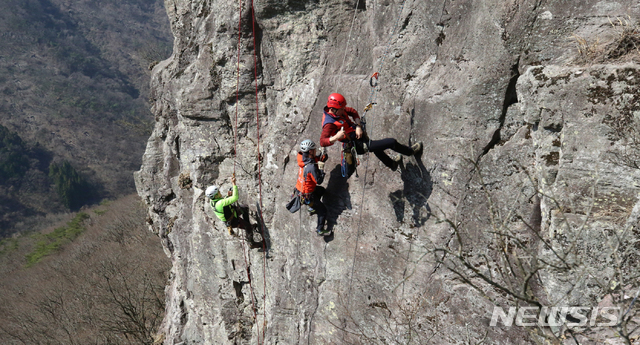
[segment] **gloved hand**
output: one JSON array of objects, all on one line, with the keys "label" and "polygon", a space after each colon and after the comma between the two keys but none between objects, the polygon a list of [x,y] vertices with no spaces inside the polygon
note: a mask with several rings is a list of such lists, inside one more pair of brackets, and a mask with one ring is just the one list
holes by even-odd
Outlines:
[{"label": "gloved hand", "polygon": [[325,165],[324,161],[320,161],[319,163],[318,161],[318,167],[320,170],[324,170],[324,163]]},{"label": "gloved hand", "polygon": [[339,141],[345,138],[346,134],[344,130],[344,127],[341,127],[339,131],[332,137],[330,137],[330,141],[335,142],[335,141]]}]

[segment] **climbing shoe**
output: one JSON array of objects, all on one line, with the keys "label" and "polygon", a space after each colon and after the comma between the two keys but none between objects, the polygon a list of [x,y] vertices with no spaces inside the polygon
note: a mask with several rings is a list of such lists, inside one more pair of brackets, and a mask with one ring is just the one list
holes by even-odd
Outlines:
[{"label": "climbing shoe", "polygon": [[396,171],[398,167],[400,162],[402,161],[402,157],[401,155],[397,155],[396,157],[392,159],[392,165],[390,166],[391,170]]},{"label": "climbing shoe", "polygon": [[316,213],[316,210],[314,208],[309,206],[308,208],[308,212],[311,216],[312,215]]},{"label": "climbing shoe", "polygon": [[227,228],[229,235],[233,235],[233,228],[231,226],[227,226]]},{"label": "climbing shoe", "polygon": [[317,229],[317,231],[316,231],[319,236],[326,236],[330,234],[331,232],[331,230],[320,228],[321,229]]},{"label": "climbing shoe", "polygon": [[423,149],[423,145],[422,142],[419,142],[412,145],[411,148],[413,150],[413,154],[415,155],[419,155],[421,154]]}]

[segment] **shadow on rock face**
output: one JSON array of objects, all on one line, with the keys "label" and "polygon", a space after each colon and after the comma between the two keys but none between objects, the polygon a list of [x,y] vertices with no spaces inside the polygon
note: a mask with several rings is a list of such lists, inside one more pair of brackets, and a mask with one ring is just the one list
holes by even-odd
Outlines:
[{"label": "shadow on rock face", "polygon": [[258,252],[262,252],[266,251],[267,255],[267,258],[270,258],[271,241],[270,237],[270,233],[268,228],[264,222],[263,217],[260,206],[258,202],[256,202],[256,213],[255,217],[256,221],[256,224],[253,230],[253,235],[252,248],[258,248]]},{"label": "shadow on rock face", "polygon": [[[329,179],[323,199],[323,201],[327,208],[327,229],[332,230],[336,223],[339,216],[344,210],[352,208],[350,197],[348,179],[342,176],[341,167],[338,163],[330,173]],[[331,239],[334,237],[331,234]],[[328,237],[327,240],[331,240]]]},{"label": "shadow on rock face", "polygon": [[[422,225],[429,219],[431,212],[430,208],[427,202],[432,191],[433,185],[430,174],[421,161],[419,157],[416,157],[416,164],[409,163],[405,166],[400,166],[401,170],[401,178],[404,182],[404,189],[389,193],[389,197],[394,207],[394,211],[398,222],[404,223],[405,212],[406,204],[408,204],[412,211],[413,226],[418,227]],[[427,213],[421,214],[423,206]]]},{"label": "shadow on rock face", "polygon": [[[323,239],[325,243],[329,243],[329,242],[333,241],[334,237],[334,233],[333,232],[329,235],[325,236],[323,236]],[[332,225],[328,228],[332,228],[334,226]]]}]

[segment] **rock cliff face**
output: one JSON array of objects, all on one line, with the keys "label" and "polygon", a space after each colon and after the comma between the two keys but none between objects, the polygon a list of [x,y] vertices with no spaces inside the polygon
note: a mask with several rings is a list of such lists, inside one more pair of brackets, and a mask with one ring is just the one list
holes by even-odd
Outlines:
[{"label": "rock cliff face", "polygon": [[[152,85],[156,125],[135,180],[139,194],[148,202],[150,228],[160,236],[173,265],[162,332],[165,344],[477,343],[483,340],[495,344],[532,343],[546,336],[561,336],[563,330],[489,326],[494,305],[598,305],[614,297],[606,289],[633,289],[637,255],[633,250],[638,181],[634,124],[640,113],[635,19],[640,15],[640,6],[634,1],[490,0],[486,1],[340,0],[264,0],[251,5],[249,0],[166,0],[166,6],[175,38],[173,56],[154,67]],[[316,218],[305,211],[291,215],[285,208],[298,175],[294,157],[301,139],[319,140],[323,107],[330,92],[344,93],[349,105],[361,111],[370,102],[377,103],[366,115],[368,135],[374,139],[393,137],[405,144],[423,141],[425,149],[420,157],[405,158],[398,172],[386,168],[372,155],[361,156],[358,174],[346,180],[340,173],[340,152],[336,144],[328,149],[325,203],[334,235],[320,239],[314,232]],[[204,189],[214,183],[227,187],[235,170],[242,200],[254,212],[261,203],[266,248],[230,235],[208,207]],[[605,246],[618,229],[627,246]],[[505,258],[519,262],[526,262],[505,274]],[[376,85],[369,77],[375,72],[381,73]]]}]

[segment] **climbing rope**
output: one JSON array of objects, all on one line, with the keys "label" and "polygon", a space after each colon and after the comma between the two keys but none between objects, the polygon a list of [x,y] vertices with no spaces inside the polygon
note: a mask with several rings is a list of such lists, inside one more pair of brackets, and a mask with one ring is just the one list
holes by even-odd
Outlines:
[{"label": "climbing rope", "polygon": [[[299,296],[298,291],[298,280],[301,276],[300,257],[299,259],[302,231],[302,210],[299,210],[299,227],[296,251],[295,263],[297,264],[298,269],[298,273],[295,279],[294,298],[295,308],[297,314],[298,312],[298,300]],[[300,196],[295,196],[298,197]]]},{"label": "climbing rope", "polygon": [[256,26],[254,2],[255,1],[251,0],[252,29],[253,39],[254,75],[255,83],[256,105],[257,140],[258,177],[259,201],[259,208],[258,212],[259,214],[262,238],[263,254],[263,327],[262,331],[263,339],[264,341],[266,334],[266,297],[267,293],[266,280],[266,258],[267,254],[266,245],[266,238],[264,230],[264,221],[262,213],[263,206],[262,197],[261,165],[260,142],[260,128],[259,105],[259,94],[257,68],[257,54],[256,50],[257,46],[255,24]]},{"label": "climbing rope", "polygon": [[347,47],[351,38],[351,36],[355,21],[357,13],[358,5],[359,7],[360,0],[358,0],[356,3],[354,10],[354,13],[350,28],[347,41],[346,40],[346,45],[344,51],[343,60],[339,72],[338,70],[338,74],[341,74],[344,67],[344,64],[346,60],[347,51]]},{"label": "climbing rope", "polygon": [[[352,267],[349,280],[347,298],[348,298],[347,309],[350,309],[352,283],[355,270],[355,266],[361,230],[362,218],[364,211],[365,210],[361,209],[357,228],[355,245],[352,263]],[[379,72],[375,72],[370,79],[370,85],[372,88],[367,106],[365,107],[363,116],[361,118],[361,122],[365,124],[365,114],[372,109],[375,102],[375,97],[377,94]],[[384,54],[382,55],[379,71],[382,71],[383,64],[391,44],[391,39],[395,36],[395,32],[397,28],[406,0],[403,0],[399,12],[398,17],[394,26]],[[369,159],[367,159],[363,181],[361,202],[362,208],[364,204],[366,181],[368,171]],[[376,84],[373,84],[374,77],[376,80]]]},{"label": "climbing rope", "polygon": [[252,284],[250,268],[251,267],[250,262],[250,257],[249,259],[247,258],[246,239],[245,237],[245,239],[241,241],[243,250],[243,255],[244,257],[247,274],[248,281],[250,289],[252,306],[253,316],[254,320],[258,321],[257,320],[257,312],[253,289]]},{"label": "climbing rope", "polygon": [[[254,62],[254,78],[256,81],[256,108],[257,130],[258,174],[259,196],[259,209],[258,211],[260,219],[263,251],[264,252],[263,261],[263,317],[262,342],[258,325],[258,344],[263,344],[265,339],[266,329],[266,246],[265,244],[266,238],[264,234],[264,222],[261,211],[262,207],[262,191],[261,172],[260,149],[260,137],[259,100],[257,70],[257,58],[255,49],[256,45],[255,24],[255,8],[254,10],[253,0],[251,2],[253,40],[254,48],[253,52]],[[237,161],[237,134],[238,126],[237,126],[239,106],[239,91],[240,69],[240,58],[242,23],[242,0],[239,0],[238,42],[236,88],[236,100],[234,138],[234,177],[235,177]],[[251,295],[252,307],[254,319],[257,322],[257,311],[251,277],[250,264],[250,255],[248,259],[245,238],[242,242],[243,252]]]},{"label": "climbing rope", "polygon": [[241,30],[242,8],[242,0],[239,0],[239,9],[238,32],[237,57],[236,85],[236,97],[235,112],[234,135],[234,164],[233,169],[234,177],[236,172],[237,156],[237,131],[238,125],[237,125],[239,106],[239,91],[240,69],[240,58],[241,36]]},{"label": "climbing rope", "polygon": [[[236,94],[235,116],[234,123],[234,159],[233,176],[235,177],[236,173],[237,157],[237,139],[239,102],[239,91],[240,69],[240,60],[241,38],[242,5],[242,0],[239,0],[239,9],[238,32],[237,59],[237,63]],[[250,289],[252,308],[254,321],[257,321],[257,312],[254,293],[252,284],[250,266],[250,259],[247,258],[246,242],[246,238],[241,240],[245,265],[247,273],[247,277]]]},{"label": "climbing rope", "polygon": [[[377,96],[380,72],[374,72],[370,79],[370,85],[372,88],[367,106],[365,108],[363,118],[369,110],[376,104],[375,101],[376,96]],[[406,0],[403,0],[402,4],[401,4],[398,16],[395,23],[391,34],[388,40],[387,46],[383,55],[381,59],[380,65],[378,70],[381,71],[383,70],[384,63],[393,39],[401,17]],[[375,79],[377,83],[373,84],[373,79]]]}]

